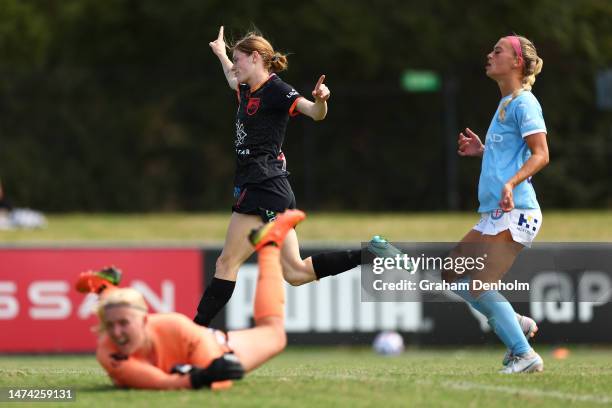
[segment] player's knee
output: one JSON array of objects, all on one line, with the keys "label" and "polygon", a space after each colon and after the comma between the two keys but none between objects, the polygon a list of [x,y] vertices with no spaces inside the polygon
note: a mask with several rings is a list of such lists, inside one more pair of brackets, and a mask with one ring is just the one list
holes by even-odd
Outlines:
[{"label": "player's knee", "polygon": [[286,282],[295,287],[300,286],[311,281],[311,279],[308,279],[307,275],[295,270],[290,270],[285,273],[284,274],[284,278]]},{"label": "player's knee", "polygon": [[311,282],[313,280],[309,274],[304,270],[304,265],[291,262],[283,262],[283,276],[286,282],[293,286],[300,286],[307,283]]}]

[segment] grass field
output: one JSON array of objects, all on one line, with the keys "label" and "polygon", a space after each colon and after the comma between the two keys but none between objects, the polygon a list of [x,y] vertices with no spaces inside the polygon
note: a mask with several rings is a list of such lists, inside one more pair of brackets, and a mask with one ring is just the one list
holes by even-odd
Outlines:
[{"label": "grass field", "polygon": [[[363,348],[291,348],[238,383],[228,392],[188,391],[157,392],[115,389],[93,357],[88,355],[70,356],[22,356],[0,355],[0,387],[74,388],[77,396],[77,403],[48,403],[43,406],[142,407],[206,406],[291,407],[367,406],[490,407],[516,406],[525,407],[597,406],[612,405],[612,348],[597,349],[582,347],[574,349],[567,360],[554,360],[547,347],[536,347],[545,359],[545,372],[540,374],[507,376],[497,374],[503,350],[490,348],[410,349],[399,358],[382,358]],[[169,214],[125,215],[87,214],[50,215],[47,229],[31,231],[0,231],[0,245],[97,245],[109,242],[131,245],[151,244],[196,245],[222,243],[230,214]],[[478,219],[475,213],[353,214],[312,213],[299,228],[300,242],[359,242],[379,233],[395,241],[456,241],[470,229]],[[612,211],[546,212],[538,242],[563,241],[612,241]],[[42,406],[38,403],[11,404],[0,402],[0,406]]]},{"label": "grass field", "polygon": [[132,407],[173,406],[325,407],[334,406],[360,407],[365,406],[405,407],[420,406],[528,407],[601,406],[612,404],[612,350],[580,348],[573,350],[567,360],[553,360],[548,349],[540,347],[546,366],[544,373],[525,375],[504,376],[496,373],[503,353],[501,349],[488,349],[408,350],[402,356],[395,358],[379,357],[367,349],[339,348],[290,349],[234,385],[232,390],[223,392],[195,391],[130,391],[114,389],[93,356],[0,356],[0,387],[70,387],[76,390],[76,403],[64,403],[66,407],[82,406],[101,407],[128,406]]},{"label": "grass field", "polygon": [[[28,231],[0,231],[0,243],[40,243],[47,244],[113,242],[195,244],[223,242],[229,219],[229,213],[213,213],[209,214],[141,214],[137,215],[93,214],[50,215],[47,229]],[[476,213],[382,213],[378,214],[368,213],[310,213],[308,218],[299,228],[299,236],[302,243],[310,241],[341,241],[358,242],[368,240],[374,235],[380,234],[394,241],[451,242],[459,240],[479,220]],[[612,211],[596,211],[546,212],[537,242],[556,241],[612,241]]]}]

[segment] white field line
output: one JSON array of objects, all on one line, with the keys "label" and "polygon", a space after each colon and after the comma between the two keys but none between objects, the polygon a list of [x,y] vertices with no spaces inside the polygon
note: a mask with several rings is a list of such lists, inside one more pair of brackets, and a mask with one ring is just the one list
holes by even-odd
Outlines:
[{"label": "white field line", "polygon": [[507,386],[481,384],[469,382],[456,382],[444,381],[441,385],[452,389],[464,391],[478,390],[483,391],[489,391],[501,393],[512,394],[518,396],[526,396],[551,398],[575,402],[589,402],[603,404],[608,404],[612,403],[612,397],[602,395],[584,394],[577,394],[531,388],[522,388]]}]

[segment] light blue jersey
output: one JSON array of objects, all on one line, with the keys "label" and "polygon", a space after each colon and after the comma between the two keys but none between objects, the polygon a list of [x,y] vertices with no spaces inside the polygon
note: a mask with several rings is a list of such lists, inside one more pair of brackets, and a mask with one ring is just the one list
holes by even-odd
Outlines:
[{"label": "light blue jersey", "polygon": [[[523,138],[536,133],[547,132],[540,105],[535,96],[529,91],[523,91],[508,104],[504,122],[499,120],[499,111],[503,103],[511,97],[511,95],[502,98],[486,135],[485,146],[479,183],[478,196],[480,205],[478,211],[480,213],[492,211],[499,208],[499,203],[503,186],[509,179],[515,175],[531,155],[529,148]],[[512,193],[516,209],[540,209],[530,178],[516,186]]]}]

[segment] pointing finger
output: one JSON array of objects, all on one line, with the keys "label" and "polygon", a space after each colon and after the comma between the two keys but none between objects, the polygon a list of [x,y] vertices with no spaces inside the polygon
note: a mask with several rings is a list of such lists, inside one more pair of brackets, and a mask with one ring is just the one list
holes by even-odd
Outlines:
[{"label": "pointing finger", "polygon": [[218,40],[223,40],[224,36],[224,26],[220,26],[218,38]]},{"label": "pointing finger", "polygon": [[318,90],[319,88],[322,84],[325,79],[325,75],[321,75],[321,76],[315,86],[315,90]]}]

